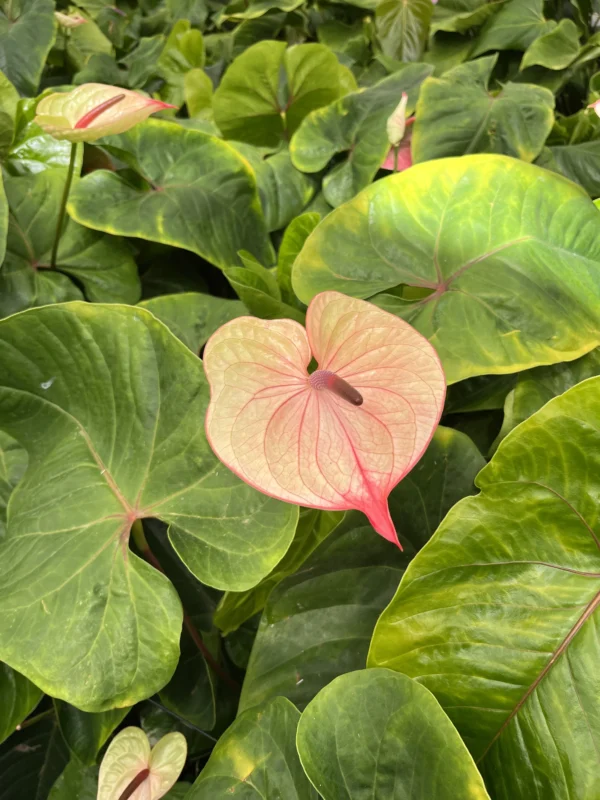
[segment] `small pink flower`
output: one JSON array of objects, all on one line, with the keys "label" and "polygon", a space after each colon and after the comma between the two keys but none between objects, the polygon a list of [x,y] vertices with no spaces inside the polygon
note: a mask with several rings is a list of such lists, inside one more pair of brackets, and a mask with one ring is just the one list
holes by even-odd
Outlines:
[{"label": "small pink flower", "polygon": [[[412,126],[415,120],[415,116],[406,119],[406,130],[403,138],[399,145],[398,158],[398,173],[412,166],[411,146],[412,134]],[[395,165],[395,149],[391,147],[384,161],[381,166],[381,169],[394,171]]]}]

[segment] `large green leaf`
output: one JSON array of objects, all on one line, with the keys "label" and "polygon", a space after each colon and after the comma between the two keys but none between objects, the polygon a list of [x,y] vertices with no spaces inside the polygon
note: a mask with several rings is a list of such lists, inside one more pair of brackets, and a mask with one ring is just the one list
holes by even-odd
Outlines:
[{"label": "large green leaf", "polygon": [[539,65],[551,70],[560,70],[569,66],[579,54],[580,47],[579,42],[579,30],[573,21],[569,19],[562,19],[554,29],[534,40],[524,54],[520,66],[521,70],[533,65]]},{"label": "large green leaf", "polygon": [[266,155],[259,149],[245,143],[235,143],[233,145],[252,166],[257,182],[258,189],[268,230],[275,231],[282,229],[303,211],[314,195],[317,185],[316,180],[302,173],[292,162],[289,151],[283,150],[277,153]]},{"label": "large green leaf", "polygon": [[593,198],[600,197],[600,139],[594,140],[562,145],[555,145],[544,148],[536,163],[540,166],[554,171],[577,183],[585,189]]},{"label": "large green leaf", "polygon": [[115,729],[123,720],[129,710],[120,708],[98,713],[87,713],[61,701],[55,701],[55,708],[59,728],[65,741],[71,752],[81,764],[91,766],[95,764],[99,752]]},{"label": "large green leaf", "polygon": [[159,319],[193,352],[198,353],[212,334],[225,323],[237,317],[248,313],[242,302],[194,292],[185,292],[176,294],[168,294],[142,301],[139,305],[148,310]]},{"label": "large green leaf", "polygon": [[38,704],[42,696],[42,691],[22,675],[0,661],[0,743],[13,734],[16,728],[31,712]]},{"label": "large green leaf", "polygon": [[83,299],[84,294],[90,301],[135,303],[139,299],[141,288],[136,265],[129,248],[124,241],[93,231],[67,219],[59,245],[56,268],[51,268],[51,256],[65,176],[61,169],[51,169],[36,174],[16,177],[6,176],[5,185],[10,210],[6,258],[0,272],[0,317],[34,306],[75,299]]},{"label": "large green leaf", "polygon": [[51,717],[37,722],[29,727],[15,733],[0,746],[0,800],[46,800],[53,784],[63,770],[68,761],[69,752],[61,736],[55,719]]},{"label": "large green leaf", "polygon": [[509,435],[477,480],[481,495],[461,501],[450,512],[427,547],[420,552],[409,567],[395,597],[378,622],[368,659],[371,666],[387,666],[417,679],[435,694],[473,753],[494,798],[536,797],[560,800],[567,797],[591,799],[597,795],[600,706],[600,635],[600,532],[597,497],[600,491],[600,378],[590,378],[553,400]]},{"label": "large green leaf", "polygon": [[600,350],[597,349],[574,361],[548,366],[539,367],[519,373],[515,388],[508,394],[504,407],[504,421],[496,442],[496,445],[518,425],[530,417],[549,401],[582,381],[600,374]]},{"label": "large green leaf", "polygon": [[[14,137],[19,96],[15,88],[4,74],[0,71],[0,155],[4,155],[12,143]],[[2,259],[0,256],[0,263]]]},{"label": "large green leaf", "polygon": [[421,56],[428,36],[433,7],[431,0],[383,0],[376,6],[376,26],[377,36],[382,50],[385,55],[397,59],[402,62],[419,60]]},{"label": "large green leaf", "polygon": [[263,613],[248,666],[240,700],[240,710],[244,710],[276,696],[283,695],[302,708],[331,680],[342,673],[365,666],[368,644],[378,616],[393,595],[409,558],[396,547],[375,534],[365,518],[357,512],[349,512],[345,519],[313,553],[300,570],[279,583],[270,595]]},{"label": "large green leaf", "polygon": [[487,21],[475,43],[472,54],[473,57],[492,50],[526,50],[535,39],[556,27],[556,22],[552,20],[546,20],[544,13],[544,0],[509,0],[499,11]]},{"label": "large green leaf", "polygon": [[424,687],[406,677],[384,669],[355,671],[339,677],[319,693],[304,711],[298,727],[297,744],[302,765],[309,778],[324,800],[461,800],[489,800],[483,781],[458,733],[431,693]]},{"label": "large green leaf", "polygon": [[316,796],[303,771],[296,750],[295,739],[300,713],[286,698],[279,697],[242,714],[220,738],[203,770],[187,796],[187,800],[225,800],[233,795],[238,800],[253,800],[258,797],[268,800],[314,800]]},{"label": "large green leaf", "polygon": [[300,513],[299,521],[293,542],[282,561],[256,586],[244,592],[229,592],[225,594],[219,604],[214,617],[215,624],[226,634],[234,630],[263,609],[270,593],[283,579],[297,571],[317,547],[343,518],[343,512],[329,512],[311,509],[303,509]]},{"label": "large green leaf", "polygon": [[367,89],[351,93],[334,103],[312,112],[304,120],[292,139],[290,148],[294,165],[305,172],[317,172],[323,169],[336,153],[347,152],[347,157],[333,168],[323,180],[323,191],[326,201],[335,207],[350,199],[371,182],[384,160],[390,146],[386,130],[386,121],[397,106],[403,91],[408,94],[409,111],[414,108],[421,84],[433,70],[431,66],[423,64],[410,64]]},{"label": "large green leaf", "polygon": [[600,344],[600,241],[597,235],[600,217],[591,200],[579,187],[545,170],[507,157],[479,155],[424,163],[377,182],[328,216],[312,233],[293,266],[293,287],[300,299],[308,303],[316,293],[330,289],[365,298],[401,284],[425,288],[424,297],[411,301],[389,294],[378,296],[376,304],[405,318],[430,340],[440,354],[449,384],[474,375],[516,372],[534,366],[577,358]]},{"label": "large green leaf", "polygon": [[104,138],[105,144],[134,165],[144,184],[136,186],[121,174],[104,170],[95,171],[78,182],[70,196],[68,208],[70,215],[78,222],[94,229],[172,245],[192,251],[223,268],[238,263],[237,251],[247,249],[260,260],[269,264],[273,258],[254,178],[248,164],[226,143],[201,131],[187,130],[174,123],[157,120],[149,120],[124,134]]},{"label": "large green leaf", "polygon": [[457,66],[439,78],[431,77],[424,82],[418,101],[412,141],[413,161],[418,162],[442,157],[484,152],[505,154],[531,162],[538,156],[554,123],[554,97],[548,89],[529,84],[507,83],[498,94],[492,95],[488,90],[488,84],[498,56],[494,55]]},{"label": "large green leaf", "polygon": [[250,47],[235,59],[225,74],[213,99],[215,121],[226,138],[239,140],[251,144],[276,147],[280,142],[291,136],[309,112],[333,101],[343,94],[340,84],[338,62],[332,51],[320,44],[301,44],[288,49],[284,42],[262,41]]},{"label": "large green leaf", "polygon": [[432,34],[438,31],[465,33],[470,29],[483,23],[503,6],[506,0],[449,0],[441,0],[435,5],[431,27]]},{"label": "large green leaf", "polygon": [[46,59],[55,38],[54,2],[50,0],[4,0],[0,5],[0,68],[22,94],[31,95],[36,93]]},{"label": "large green leaf", "polygon": [[233,590],[247,589],[267,574],[283,556],[293,537],[298,508],[266,498],[237,479],[216,460],[207,443],[202,425],[209,395],[200,360],[144,308],[75,303],[26,311],[0,322],[0,360],[3,365],[0,392],[0,426],[29,450],[29,467],[10,498],[7,529],[0,551],[0,657],[47,692],[89,712],[128,706],[160,689],[170,678],[178,661],[181,603],[169,580],[127,549],[131,524],[137,517],[158,517],[170,525],[170,540],[191,571],[206,583]]},{"label": "large green leaf", "polygon": [[24,473],[27,463],[27,455],[24,449],[13,439],[0,430],[0,538],[5,534],[6,518],[6,510],[10,496],[14,488]]}]

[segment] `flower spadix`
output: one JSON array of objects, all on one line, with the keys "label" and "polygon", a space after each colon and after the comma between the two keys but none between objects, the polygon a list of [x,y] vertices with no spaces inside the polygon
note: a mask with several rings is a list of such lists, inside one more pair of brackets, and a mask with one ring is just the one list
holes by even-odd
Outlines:
[{"label": "flower spadix", "polygon": [[[333,292],[323,292],[313,299],[307,311],[306,328],[291,320],[266,321],[251,317],[238,318],[220,328],[205,346],[204,365],[212,394],[206,418],[206,435],[216,455],[240,478],[269,496],[314,508],[333,510],[357,509],[365,513],[376,531],[392,542],[399,543],[386,501],[391,490],[419,460],[437,427],[445,397],[445,380],[439,358],[429,342],[404,321],[364,301]],[[307,371],[313,355],[319,367],[309,375]]]},{"label": "flower spadix", "polygon": [[103,84],[91,83],[82,85],[67,93],[53,93],[43,98],[37,106],[35,121],[44,131],[57,139],[65,139],[72,142],[90,142],[111,134],[123,133],[155,112],[175,106],[158,101],[133,91]]}]

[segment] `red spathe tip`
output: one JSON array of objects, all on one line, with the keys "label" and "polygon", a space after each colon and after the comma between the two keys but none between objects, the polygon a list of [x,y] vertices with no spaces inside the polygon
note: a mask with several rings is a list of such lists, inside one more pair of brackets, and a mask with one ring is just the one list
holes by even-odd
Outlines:
[{"label": "red spathe tip", "polygon": [[395,526],[391,518],[388,505],[385,499],[380,506],[374,506],[368,509],[362,509],[368,518],[375,531],[387,540],[396,545],[403,551],[402,546],[399,541]]}]

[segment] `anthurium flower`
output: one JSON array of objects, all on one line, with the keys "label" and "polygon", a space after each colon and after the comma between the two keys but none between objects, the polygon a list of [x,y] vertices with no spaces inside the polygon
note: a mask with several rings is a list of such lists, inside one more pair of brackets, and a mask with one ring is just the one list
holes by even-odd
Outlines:
[{"label": "anthurium flower", "polygon": [[[307,310],[306,329],[292,320],[266,321],[252,317],[240,317],[221,327],[206,344],[204,365],[212,394],[206,418],[207,437],[216,455],[238,476],[267,495],[304,506],[330,510],[358,509],[366,514],[376,531],[392,542],[399,543],[386,500],[391,490],[416,464],[426,448],[439,421],[445,397],[445,379],[438,356],[430,343],[406,322],[364,301],[329,291],[315,296]],[[307,370],[313,356],[319,366],[310,375]]]},{"label": "anthurium flower", "polygon": [[118,800],[125,796],[130,800],[158,800],[164,796],[176,782],[184,766],[187,754],[187,744],[184,736],[177,732],[167,734],[159,740],[152,750],[147,735],[142,729],[135,727],[126,727],[114,738],[105,754],[100,768],[97,800]]},{"label": "anthurium flower", "polygon": [[397,147],[403,138],[406,126],[406,110],[408,99],[408,94],[404,91],[401,96],[401,100],[388,119],[386,124],[386,128],[389,142],[392,147]]},{"label": "anthurium flower", "polygon": [[412,126],[415,120],[414,116],[406,119],[406,129],[403,138],[397,148],[391,147],[384,161],[381,166],[382,169],[400,172],[412,166],[411,142],[412,140]]},{"label": "anthurium flower", "polygon": [[88,20],[76,13],[70,14],[65,14],[56,10],[54,14],[57,21],[60,26],[65,29],[71,29],[87,23]]},{"label": "anthurium flower", "polygon": [[44,131],[57,139],[64,139],[74,142],[87,142],[94,141],[104,136],[124,132],[154,113],[163,109],[177,107],[148,97],[136,92],[117,87],[101,84],[89,83],[81,85],[68,93],[53,93],[43,98],[37,106],[35,121]]}]

